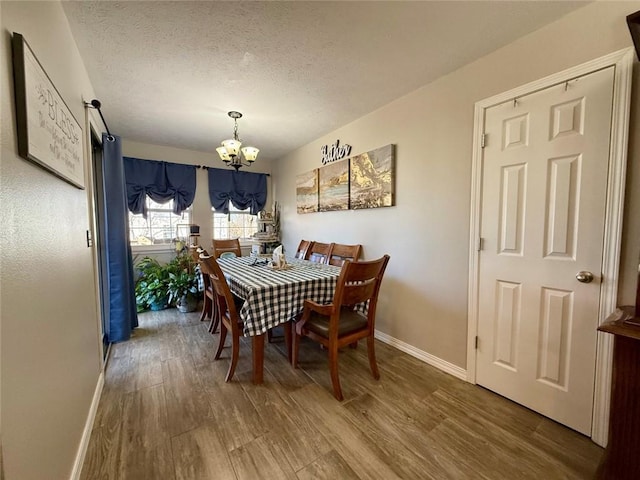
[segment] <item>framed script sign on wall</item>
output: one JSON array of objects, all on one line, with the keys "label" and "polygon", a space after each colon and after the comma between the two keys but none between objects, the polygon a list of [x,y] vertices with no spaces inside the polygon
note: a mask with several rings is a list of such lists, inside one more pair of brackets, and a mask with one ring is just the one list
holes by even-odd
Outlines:
[{"label": "framed script sign on wall", "polygon": [[22,35],[14,32],[12,40],[18,146],[18,152],[21,157],[35,162],[78,188],[84,189],[84,166],[82,129],[42,67]]}]

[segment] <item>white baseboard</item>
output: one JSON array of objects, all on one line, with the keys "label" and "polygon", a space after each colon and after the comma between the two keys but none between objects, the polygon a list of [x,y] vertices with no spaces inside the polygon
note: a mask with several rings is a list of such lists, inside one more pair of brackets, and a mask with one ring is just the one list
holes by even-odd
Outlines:
[{"label": "white baseboard", "polygon": [[467,381],[467,371],[463,368],[450,363],[440,358],[428,353],[377,330],[375,332],[375,338],[408,354],[453,376],[462,380]]},{"label": "white baseboard", "polygon": [[76,457],[71,475],[69,480],[79,480],[84,462],[90,439],[104,383],[104,371],[102,371],[99,376],[90,408],[85,425],[83,433]]}]

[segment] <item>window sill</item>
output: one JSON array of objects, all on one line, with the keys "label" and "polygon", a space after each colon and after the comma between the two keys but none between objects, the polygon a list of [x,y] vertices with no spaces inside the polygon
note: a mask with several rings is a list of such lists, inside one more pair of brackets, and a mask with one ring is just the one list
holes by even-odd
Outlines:
[{"label": "window sill", "polygon": [[[170,244],[158,244],[154,245],[131,245],[132,254],[143,254],[166,253],[175,253],[175,246]],[[248,238],[246,239],[239,239],[239,241],[241,248],[250,249],[253,245],[260,244],[253,239]]]},{"label": "window sill", "polygon": [[157,245],[131,245],[132,254],[146,254],[175,252],[175,246],[170,244],[161,244]]}]

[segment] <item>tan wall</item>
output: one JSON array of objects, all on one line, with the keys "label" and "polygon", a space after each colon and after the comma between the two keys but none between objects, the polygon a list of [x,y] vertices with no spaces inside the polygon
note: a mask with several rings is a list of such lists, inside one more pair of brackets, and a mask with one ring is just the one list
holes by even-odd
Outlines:
[{"label": "tan wall", "polygon": [[[637,3],[596,2],[540,30],[310,144],[273,165],[277,201],[281,202],[285,246],[292,251],[301,238],[364,244],[367,259],[389,252],[392,257],[379,308],[379,328],[392,336],[457,365],[464,366],[466,353],[468,254],[472,116],[473,102],[632,44],[623,17],[639,8]],[[83,100],[95,97],[59,3],[51,2],[0,2],[2,34],[0,41],[2,122],[0,168],[0,251],[1,381],[3,463],[7,480],[69,477],[100,370],[95,290],[91,254],[83,239],[89,224],[87,194],[17,156],[11,71],[10,32],[22,32],[78,120],[84,125]],[[295,175],[320,166],[320,146],[337,140],[354,145],[354,154],[391,143],[397,144],[397,208],[302,215],[295,214]],[[640,241],[640,192],[640,150],[638,95],[633,93],[632,130],[620,298],[626,304],[632,299]],[[125,155],[179,162],[186,151],[125,143]],[[199,187],[196,213],[200,218],[209,214]],[[191,152],[198,163],[214,155]],[[636,70],[634,88],[640,84]]]},{"label": "tan wall", "polygon": [[49,2],[1,2],[0,7],[2,29],[0,42],[2,122],[2,139],[0,189],[0,223],[1,269],[0,304],[2,337],[1,353],[3,461],[7,480],[66,479],[71,473],[101,368],[92,250],[86,246],[85,233],[90,227],[87,191],[75,188],[32,163],[17,156],[10,38],[11,32],[20,32],[24,36],[80,124],[84,126],[85,116],[82,97],[92,99],[93,92],[60,4]]},{"label": "tan wall", "polygon": [[[598,2],[580,9],[525,37],[309,144],[275,163],[276,199],[281,203],[283,242],[287,250],[292,251],[301,239],[363,244],[365,257],[370,259],[389,252],[391,259],[382,289],[377,324],[378,330],[460,367],[466,366],[468,263],[473,115],[475,102],[631,45],[624,17],[639,8],[638,3]],[[295,176],[321,166],[320,146],[334,143],[337,139],[353,146],[352,154],[356,154],[389,144],[396,144],[396,207],[383,209],[305,214],[296,214]],[[640,179],[638,97],[634,94],[631,127],[632,135],[624,235],[620,300],[629,304],[634,297],[635,277],[640,246],[639,190]],[[636,71],[634,89],[639,85]]]},{"label": "tan wall", "polygon": [[[219,158],[215,150],[211,152],[201,152],[123,140],[123,155],[142,159],[166,161],[176,163],[205,166],[217,168],[227,168]],[[193,206],[192,223],[200,225],[200,243],[206,249],[210,249],[212,244],[213,221],[208,186],[208,170],[199,168],[196,173],[196,194]],[[253,166],[244,170],[250,172],[271,174],[271,163],[258,158]],[[272,207],[272,177],[267,177],[268,195],[265,209],[269,211]],[[134,246],[134,256],[137,250]],[[247,247],[247,254],[251,249]],[[165,258],[152,255],[161,259]]]}]

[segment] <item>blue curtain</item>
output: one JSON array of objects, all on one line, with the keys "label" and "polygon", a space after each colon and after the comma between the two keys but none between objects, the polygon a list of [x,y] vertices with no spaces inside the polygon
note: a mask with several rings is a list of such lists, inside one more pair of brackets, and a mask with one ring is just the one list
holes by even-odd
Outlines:
[{"label": "blue curtain", "polygon": [[173,211],[178,215],[192,204],[195,196],[196,184],[196,167],[191,165],[185,165],[160,161],[146,160],[128,157],[124,157],[124,163],[128,208],[133,214],[142,214],[146,218],[146,209],[145,200],[147,195],[154,201],[158,203],[164,203],[174,199]]},{"label": "blue curtain", "polygon": [[108,291],[108,298],[103,300],[109,305],[109,316],[106,331],[109,342],[117,342],[129,339],[132,330],[138,326],[138,321],[136,309],[132,255],[129,240],[127,202],[124,174],[124,167],[121,149],[121,137],[103,134],[103,151],[102,166],[103,188],[105,200],[105,238],[104,253],[106,260]]},{"label": "blue curtain", "polygon": [[211,204],[217,212],[221,212],[225,214],[229,212],[229,201],[238,209],[243,210],[249,208],[252,215],[255,215],[265,207],[267,195],[267,174],[236,171],[221,169],[209,168],[208,173],[209,193]]}]

